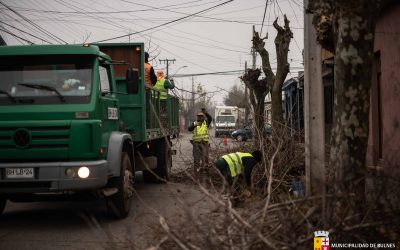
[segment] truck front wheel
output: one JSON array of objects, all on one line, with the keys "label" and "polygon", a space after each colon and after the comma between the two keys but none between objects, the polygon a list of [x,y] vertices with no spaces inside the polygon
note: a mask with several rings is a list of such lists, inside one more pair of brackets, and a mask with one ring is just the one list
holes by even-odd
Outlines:
[{"label": "truck front wheel", "polygon": [[5,208],[7,200],[3,198],[0,198],[0,216],[2,214]]},{"label": "truck front wheel", "polygon": [[112,185],[118,189],[117,193],[107,198],[107,205],[109,213],[113,216],[119,219],[122,219],[127,217],[129,213],[132,199],[134,192],[133,193],[134,174],[131,161],[128,154],[123,151],[121,159],[121,171],[120,176],[114,179]]}]

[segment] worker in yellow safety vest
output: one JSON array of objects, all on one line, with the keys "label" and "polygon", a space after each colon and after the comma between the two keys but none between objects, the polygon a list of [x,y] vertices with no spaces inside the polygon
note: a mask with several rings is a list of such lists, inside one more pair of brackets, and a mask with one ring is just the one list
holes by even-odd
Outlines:
[{"label": "worker in yellow safety vest", "polygon": [[144,75],[145,79],[145,85],[147,88],[151,88],[155,85],[157,81],[157,77],[154,71],[154,69],[150,64],[148,61],[149,59],[149,55],[146,51],[145,54],[145,63],[144,65],[145,71]]},{"label": "worker in yellow safety vest", "polygon": [[165,79],[165,76],[163,71],[162,70],[158,70],[157,73],[157,81],[153,88],[154,89],[158,90],[160,93],[160,100],[166,100],[168,95],[168,89],[172,89],[175,87],[173,81],[168,80],[170,79]]},{"label": "worker in yellow safety vest", "polygon": [[240,184],[238,181],[238,177],[244,176],[245,181],[248,187],[251,185],[251,173],[254,167],[257,163],[261,162],[262,158],[262,154],[260,150],[256,150],[251,153],[236,152],[224,155],[217,160],[216,166],[229,185],[229,192],[234,195],[240,192]]},{"label": "worker in yellow safety vest", "polygon": [[188,127],[188,130],[193,132],[192,143],[193,147],[194,169],[195,174],[201,171],[199,169],[208,169],[209,161],[209,139],[208,130],[211,121],[205,120],[205,114],[200,111],[197,115],[197,121],[192,124]]}]

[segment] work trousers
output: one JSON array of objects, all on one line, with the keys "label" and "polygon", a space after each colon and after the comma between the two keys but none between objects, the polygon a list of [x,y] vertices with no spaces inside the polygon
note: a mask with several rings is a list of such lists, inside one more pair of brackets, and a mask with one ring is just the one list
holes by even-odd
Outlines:
[{"label": "work trousers", "polygon": [[216,166],[219,171],[226,181],[227,182],[226,184],[227,192],[229,195],[232,202],[233,203],[237,203],[241,194],[241,187],[240,183],[243,182],[243,177],[241,174],[234,177],[232,177],[231,172],[229,166],[225,160],[223,159],[218,159],[216,163]]},{"label": "work trousers", "polygon": [[194,169],[195,173],[200,171],[200,169],[207,169],[208,171],[209,161],[209,143],[207,142],[193,142],[193,151],[194,165]]}]

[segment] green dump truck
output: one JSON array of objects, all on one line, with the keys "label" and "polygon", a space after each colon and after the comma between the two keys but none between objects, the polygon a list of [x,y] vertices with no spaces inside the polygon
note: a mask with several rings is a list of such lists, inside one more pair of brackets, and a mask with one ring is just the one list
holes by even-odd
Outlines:
[{"label": "green dump truck", "polygon": [[[4,210],[7,200],[16,202],[45,200],[89,193],[105,198],[109,213],[118,218],[123,218],[128,215],[133,194],[135,172],[143,169],[143,179],[150,181],[166,181],[172,162],[170,137],[179,133],[179,99],[169,95],[166,101],[159,99],[159,92],[145,87],[144,80],[144,43],[130,43],[124,44],[0,46],[0,215]],[[164,110],[164,124],[160,121]]]}]

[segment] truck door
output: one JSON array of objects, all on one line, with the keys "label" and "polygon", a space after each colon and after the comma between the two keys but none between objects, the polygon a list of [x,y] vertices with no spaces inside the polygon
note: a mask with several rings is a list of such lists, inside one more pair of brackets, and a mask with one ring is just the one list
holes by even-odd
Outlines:
[{"label": "truck door", "polygon": [[103,130],[107,133],[111,133],[113,131],[117,131],[118,129],[119,116],[118,103],[116,98],[113,92],[111,78],[110,65],[100,65],[99,69],[100,89],[100,104],[102,111]]}]

